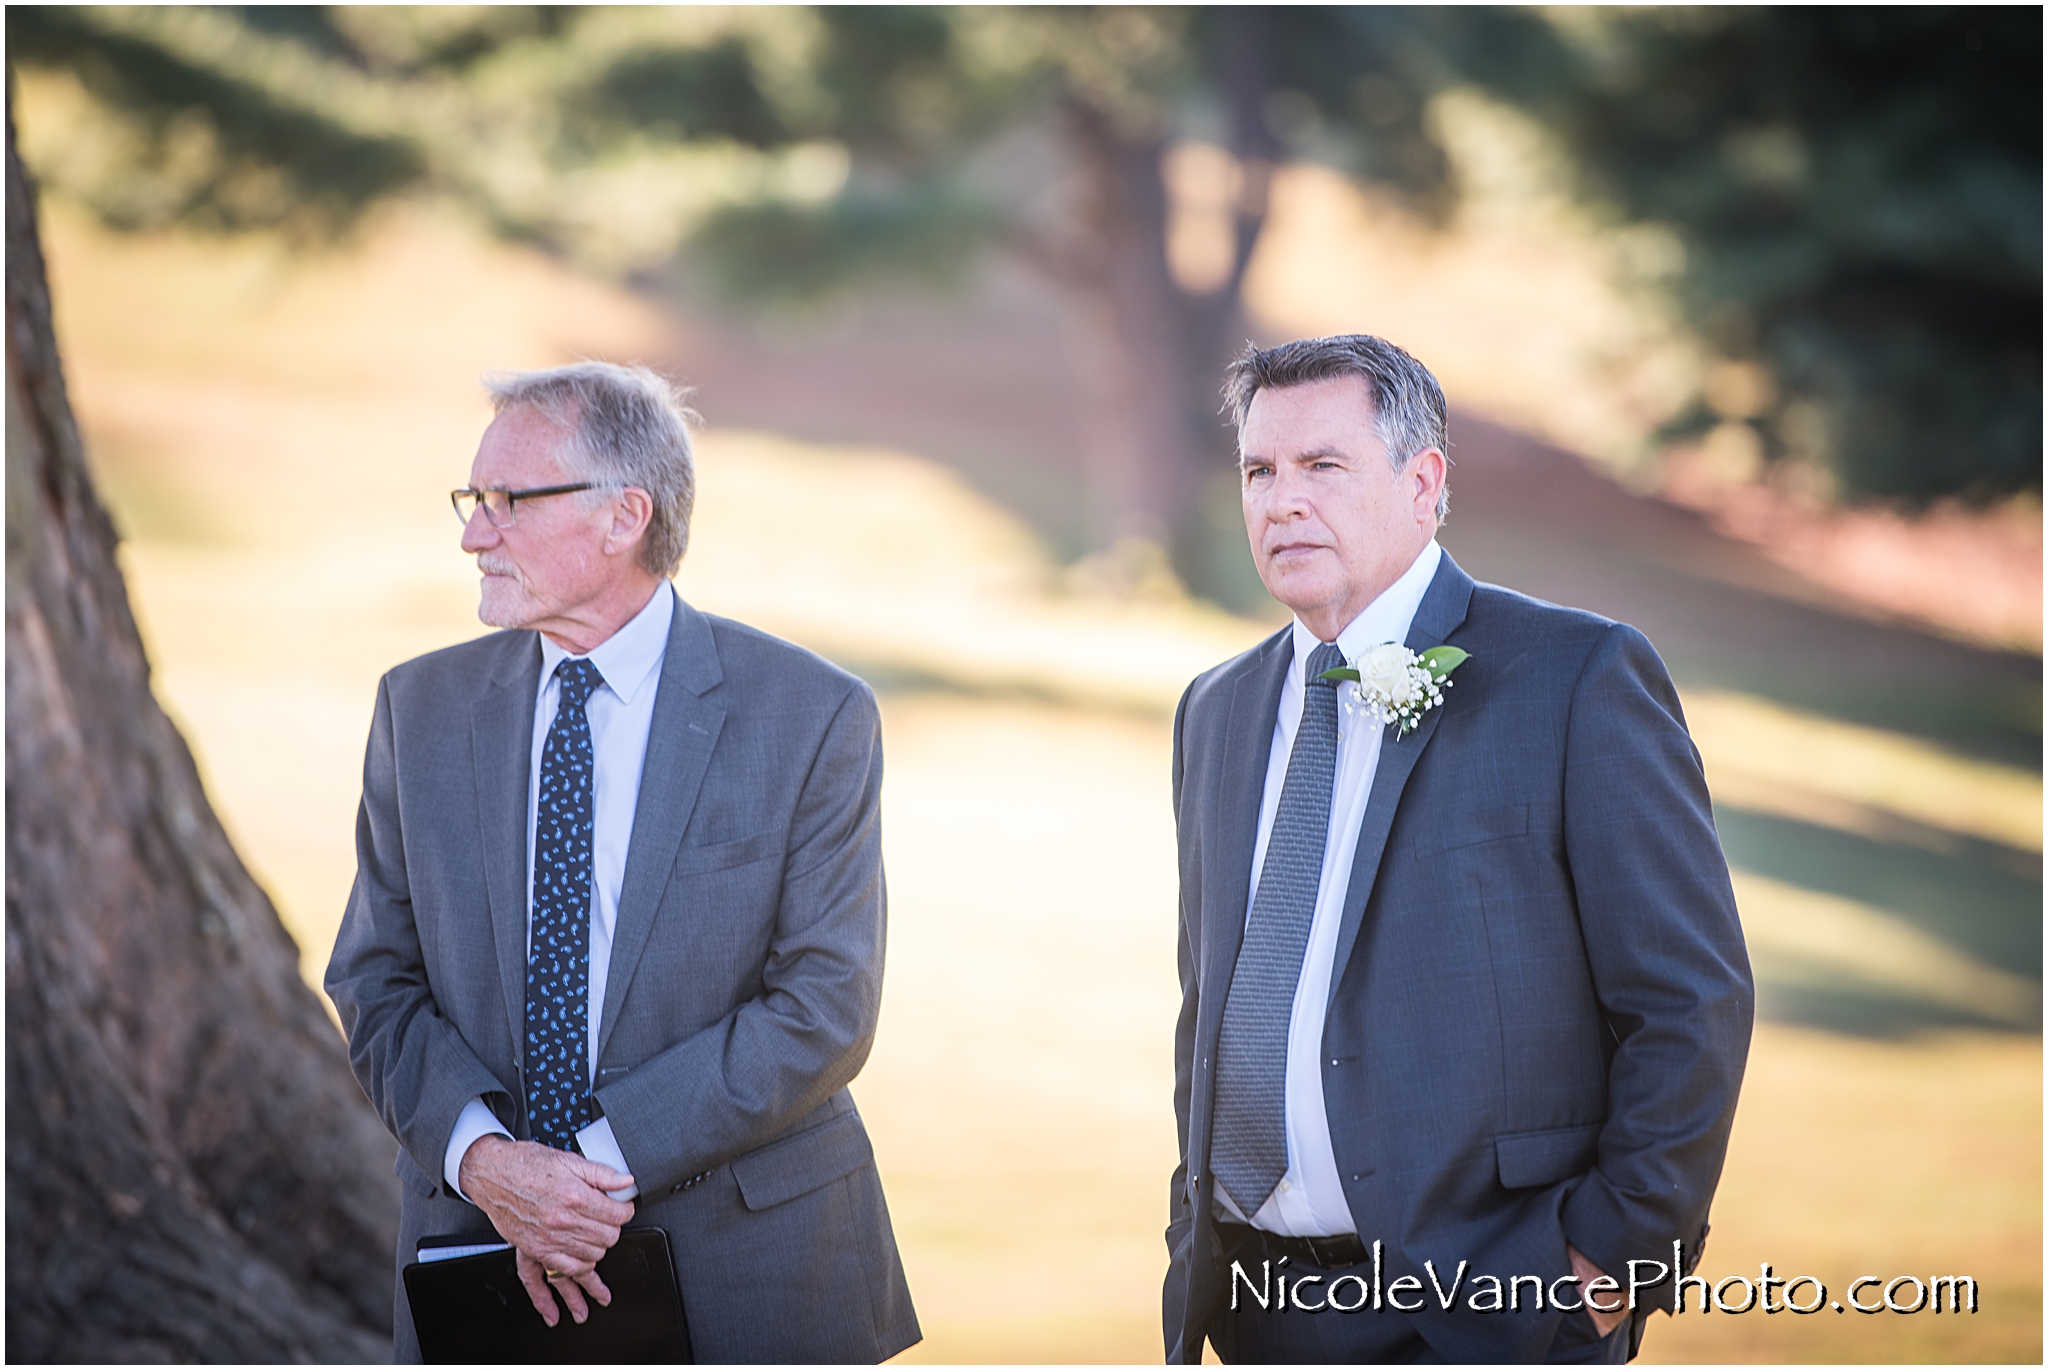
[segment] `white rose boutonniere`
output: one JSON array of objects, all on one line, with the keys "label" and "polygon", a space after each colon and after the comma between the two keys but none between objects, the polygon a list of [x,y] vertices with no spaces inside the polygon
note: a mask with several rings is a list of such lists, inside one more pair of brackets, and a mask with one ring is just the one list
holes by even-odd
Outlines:
[{"label": "white rose boutonniere", "polygon": [[1352,682],[1352,687],[1345,701],[1346,709],[1360,710],[1381,724],[1399,724],[1397,740],[1413,730],[1427,711],[1442,704],[1442,691],[1451,688],[1450,674],[1471,655],[1462,649],[1439,645],[1419,654],[1398,643],[1388,642],[1372,649],[1351,665],[1324,671],[1322,679]]}]

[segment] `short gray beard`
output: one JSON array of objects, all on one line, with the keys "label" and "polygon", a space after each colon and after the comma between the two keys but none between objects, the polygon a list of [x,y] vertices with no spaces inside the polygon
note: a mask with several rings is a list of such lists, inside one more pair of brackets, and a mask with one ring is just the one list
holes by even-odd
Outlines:
[{"label": "short gray beard", "polygon": [[[523,619],[516,617],[516,610],[509,613],[494,613],[489,603],[488,591],[480,589],[478,620],[487,626],[499,628],[515,628],[523,626]],[[477,563],[480,573],[498,574],[508,576],[517,584],[518,580],[515,567],[510,564],[487,559],[487,554],[478,554]]]}]

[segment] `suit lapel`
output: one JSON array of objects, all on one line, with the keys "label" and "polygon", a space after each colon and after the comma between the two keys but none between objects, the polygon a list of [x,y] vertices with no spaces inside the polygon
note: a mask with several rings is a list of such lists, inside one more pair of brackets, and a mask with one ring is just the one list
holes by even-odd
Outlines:
[{"label": "suit lapel", "polygon": [[1220,780],[1214,866],[1204,874],[1205,883],[1213,882],[1218,896],[1203,901],[1208,923],[1203,932],[1205,984],[1219,991],[1204,996],[1203,1004],[1214,1003],[1214,1022],[1220,1022],[1221,1007],[1243,937],[1259,818],[1279,701],[1293,657],[1293,631],[1291,625],[1263,643],[1233,691],[1223,751],[1223,772]]},{"label": "suit lapel", "polygon": [[[1392,728],[1386,732],[1363,819],[1341,917],[1329,992],[1334,999],[1362,924],[1363,914],[1375,883],[1395,813],[1415,765],[1432,738],[1445,708],[1455,707],[1456,689],[1443,705],[1424,714],[1418,726],[1405,737],[1397,739]],[[1474,582],[1445,552],[1412,622],[1405,646],[1418,652],[1443,643],[1466,618]]]},{"label": "suit lapel", "polygon": [[479,824],[491,928],[514,1052],[523,1052],[523,1019],[527,949],[528,902],[526,845],[532,738],[541,659],[537,635],[528,633],[507,640],[513,645],[472,710],[471,725]]},{"label": "suit lapel", "polygon": [[677,597],[649,732],[626,867],[622,881],[598,1042],[598,1060],[604,1052],[652,925],[724,720],[725,710],[702,697],[723,681],[715,641],[706,618]]}]

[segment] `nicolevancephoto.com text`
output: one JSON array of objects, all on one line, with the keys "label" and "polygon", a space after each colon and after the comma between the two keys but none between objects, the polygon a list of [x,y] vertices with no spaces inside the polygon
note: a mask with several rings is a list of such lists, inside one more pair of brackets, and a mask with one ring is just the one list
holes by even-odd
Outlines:
[{"label": "nicolevancephoto.com text", "polygon": [[1560,1276],[1471,1274],[1469,1260],[1460,1260],[1445,1282],[1433,1258],[1423,1262],[1426,1279],[1410,1274],[1386,1280],[1384,1241],[1372,1242],[1371,1273],[1325,1274],[1289,1273],[1290,1257],[1260,1261],[1254,1276],[1240,1260],[1231,1262],[1230,1306],[1236,1310],[1241,1298],[1265,1311],[1316,1313],[1377,1311],[1420,1312],[1432,1301],[1445,1312],[1462,1302],[1473,1313],[1537,1313],[1549,1308],[1572,1312],[1589,1306],[1602,1313],[1661,1307],[1675,1315],[1689,1312],[1814,1314],[1828,1308],[1837,1313],[1978,1313],[1978,1282],[1970,1275],[1898,1276],[1861,1275],[1849,1281],[1840,1299],[1830,1299],[1829,1286],[1815,1275],[1777,1276],[1770,1261],[1761,1262],[1757,1279],[1732,1274],[1713,1280],[1695,1273],[1670,1280],[1682,1257],[1681,1243],[1673,1242],[1673,1262],[1634,1260],[1627,1262],[1626,1282],[1605,1275],[1583,1284],[1575,1273]]}]

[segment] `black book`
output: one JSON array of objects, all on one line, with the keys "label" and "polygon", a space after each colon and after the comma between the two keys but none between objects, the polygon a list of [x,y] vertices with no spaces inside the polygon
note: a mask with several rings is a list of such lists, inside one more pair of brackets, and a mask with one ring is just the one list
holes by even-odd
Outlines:
[{"label": "black book", "polygon": [[[555,1328],[545,1325],[517,1276],[514,1252],[509,1247],[446,1259],[417,1261],[403,1268],[405,1289],[425,1363],[689,1363],[693,1360],[667,1233],[658,1227],[624,1229],[618,1243],[597,1264],[597,1272],[613,1296],[609,1307],[588,1299],[590,1317],[576,1325],[564,1310]],[[475,1237],[441,1237],[422,1240],[420,1251],[479,1242]]]}]

